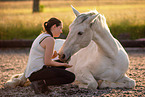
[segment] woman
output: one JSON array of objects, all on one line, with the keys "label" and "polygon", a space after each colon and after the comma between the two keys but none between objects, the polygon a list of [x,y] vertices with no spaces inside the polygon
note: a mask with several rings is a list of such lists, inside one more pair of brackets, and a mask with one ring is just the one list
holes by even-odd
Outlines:
[{"label": "woman", "polygon": [[31,82],[31,87],[35,92],[36,94],[43,93],[44,93],[49,90],[47,86],[52,85],[58,85],[71,83],[75,80],[75,76],[73,73],[66,70],[64,69],[67,68],[71,67],[73,66],[66,63],[62,63],[54,61],[52,61],[52,57],[58,56],[57,55],[56,51],[53,55],[54,43],[54,37],[59,37],[60,33],[62,33],[62,31],[63,25],[61,21],[56,18],[52,18],[45,22],[44,24],[45,32],[39,35],[34,41],[31,48],[30,52],[27,66],[25,72],[25,76],[27,79],[28,77]]}]

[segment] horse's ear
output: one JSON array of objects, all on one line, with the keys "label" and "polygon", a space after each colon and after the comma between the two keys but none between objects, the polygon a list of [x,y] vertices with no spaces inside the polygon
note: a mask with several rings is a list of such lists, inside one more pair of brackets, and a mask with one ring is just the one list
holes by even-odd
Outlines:
[{"label": "horse's ear", "polygon": [[71,4],[72,9],[76,16],[78,16],[80,14]]},{"label": "horse's ear", "polygon": [[85,22],[87,23],[91,23],[93,20],[94,19],[99,15],[97,14],[98,15],[93,15],[86,20]]}]

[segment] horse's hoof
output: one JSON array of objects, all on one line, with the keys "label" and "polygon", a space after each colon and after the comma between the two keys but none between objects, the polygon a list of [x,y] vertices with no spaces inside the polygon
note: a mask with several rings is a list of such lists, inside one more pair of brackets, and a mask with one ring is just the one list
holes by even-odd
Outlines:
[{"label": "horse's hoof", "polygon": [[136,84],[135,80],[129,80],[131,81],[127,82],[127,87],[125,88],[130,88],[130,89],[135,87],[136,85]]}]

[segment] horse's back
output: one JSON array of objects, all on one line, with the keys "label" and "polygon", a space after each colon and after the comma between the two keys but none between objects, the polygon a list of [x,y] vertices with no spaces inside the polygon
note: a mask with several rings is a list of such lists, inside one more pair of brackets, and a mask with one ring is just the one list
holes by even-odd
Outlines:
[{"label": "horse's back", "polygon": [[64,43],[65,41],[65,39],[55,39],[55,43],[54,50],[56,50],[58,52]]},{"label": "horse's back", "polygon": [[[54,51],[59,52],[60,48],[61,48],[65,41],[65,39],[55,39]],[[58,60],[59,59],[58,56],[57,57],[52,60]]]}]

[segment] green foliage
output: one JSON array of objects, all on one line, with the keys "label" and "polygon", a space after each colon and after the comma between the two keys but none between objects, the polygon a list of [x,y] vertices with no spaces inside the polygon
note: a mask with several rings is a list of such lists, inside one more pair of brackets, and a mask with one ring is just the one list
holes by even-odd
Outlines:
[{"label": "green foliage", "polygon": [[126,38],[127,37],[123,37],[120,39],[131,39],[132,40],[141,38],[145,38],[145,32],[144,34],[145,30],[145,25],[133,25],[130,23],[126,22],[126,23],[123,22],[119,24],[114,24],[110,25],[110,29],[115,38],[120,38],[119,36],[124,35],[126,36],[127,35],[129,36]]},{"label": "green foliage", "polygon": [[133,39],[144,38],[145,36],[145,7],[145,2],[143,1],[138,1],[134,0],[134,2],[132,3],[125,0],[116,2],[112,0],[110,0],[111,4],[110,2],[109,4],[104,1],[93,1],[93,2],[88,0],[84,2],[83,0],[78,1],[72,0],[67,2],[65,1],[61,1],[59,0],[55,1],[51,0],[53,1],[46,1],[40,2],[40,9],[41,13],[32,13],[32,1],[26,1],[18,2],[20,1],[14,2],[0,2],[0,40],[22,39],[32,39],[36,38],[36,36],[40,34],[43,28],[42,26],[43,22],[47,21],[50,17],[56,17],[62,20],[63,22],[63,31],[65,35],[67,35],[69,31],[69,25],[71,24],[75,17],[70,6],[71,3],[78,11],[83,12],[87,12],[91,10],[92,9],[96,9],[102,14],[105,16],[110,29],[114,37],[119,38],[119,36],[123,34],[127,34],[129,36],[128,39]]},{"label": "green foliage", "polygon": [[4,26],[6,25],[0,25],[1,33],[0,32],[1,36],[1,40],[5,40],[18,39],[32,39],[36,38],[37,34],[38,36],[41,31],[42,30],[40,25],[35,26],[31,26],[29,27],[22,24],[24,23],[20,23],[16,25],[9,24],[11,25]]},{"label": "green foliage", "polygon": [[46,6],[42,5],[39,5],[39,12],[44,12],[44,7]]}]

